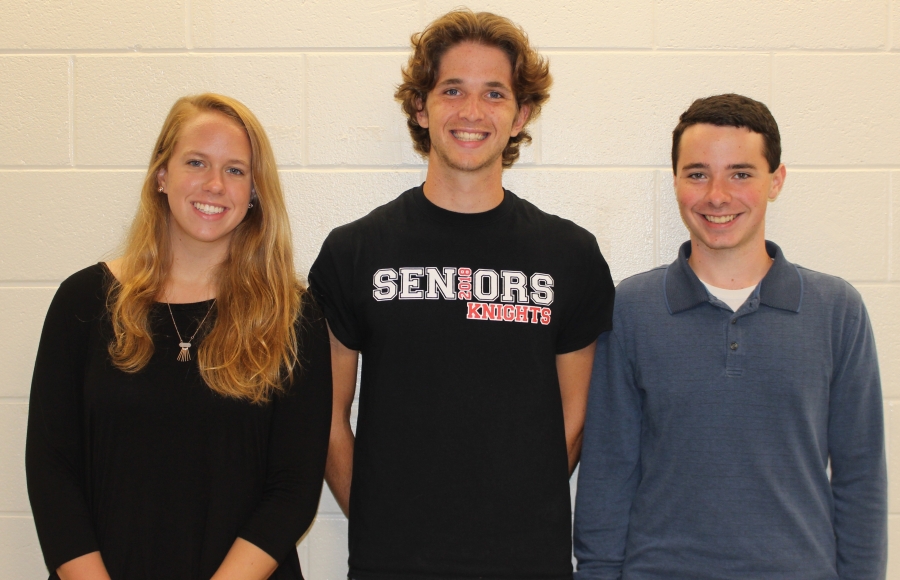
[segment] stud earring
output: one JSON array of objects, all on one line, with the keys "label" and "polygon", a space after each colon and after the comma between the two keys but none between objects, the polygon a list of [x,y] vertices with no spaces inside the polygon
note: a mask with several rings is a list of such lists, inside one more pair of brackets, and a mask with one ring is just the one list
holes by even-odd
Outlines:
[{"label": "stud earring", "polygon": [[158,188],[158,192],[160,193],[164,193],[164,189],[162,185],[159,185]]},{"label": "stud earring", "polygon": [[254,205],[251,201],[249,204],[248,202],[248,209],[250,209],[254,207]]}]

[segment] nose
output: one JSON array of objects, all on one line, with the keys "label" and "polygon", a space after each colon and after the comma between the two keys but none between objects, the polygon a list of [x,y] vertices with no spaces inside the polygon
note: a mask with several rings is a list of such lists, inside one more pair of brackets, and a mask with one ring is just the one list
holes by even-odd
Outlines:
[{"label": "nose", "polygon": [[219,172],[215,171],[211,171],[205,184],[205,189],[212,193],[221,193],[224,188],[224,184],[222,176]]},{"label": "nose", "polygon": [[480,120],[482,116],[481,103],[479,95],[475,94],[467,95],[460,109],[459,113],[461,118],[469,121]]},{"label": "nose", "polygon": [[714,206],[720,206],[730,201],[731,197],[727,189],[726,184],[722,178],[713,177],[709,183],[709,188],[707,194],[707,201]]}]

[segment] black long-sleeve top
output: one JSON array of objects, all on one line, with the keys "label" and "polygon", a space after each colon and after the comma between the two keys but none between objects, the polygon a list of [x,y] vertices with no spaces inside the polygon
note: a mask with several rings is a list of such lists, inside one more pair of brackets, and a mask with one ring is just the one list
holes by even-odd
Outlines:
[{"label": "black long-sleeve top", "polygon": [[[196,362],[196,338],[190,363],[177,361],[179,341],[166,304],[156,304],[150,314],[156,353],[142,371],[129,375],[112,366],[107,349],[112,332],[105,300],[111,273],[99,263],[74,274],[60,286],[45,320],[33,376],[27,432],[26,463],[28,490],[41,547],[52,578],[60,564],[99,549],[112,579],[206,580],[215,572],[238,536],[252,543],[281,563],[271,579],[302,579],[295,544],[314,519],[321,489],[331,421],[331,369],[327,325],[310,297],[306,301],[297,328],[302,354],[292,382],[268,404],[254,404],[217,395],[203,382]],[[210,302],[170,305],[182,336],[190,336],[210,307]]]}]

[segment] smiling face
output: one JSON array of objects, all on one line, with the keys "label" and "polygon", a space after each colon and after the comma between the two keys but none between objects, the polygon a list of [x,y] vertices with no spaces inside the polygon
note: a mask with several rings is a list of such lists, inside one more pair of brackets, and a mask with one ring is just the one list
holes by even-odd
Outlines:
[{"label": "smiling face", "polygon": [[742,127],[720,126],[702,123],[688,127],[682,135],[679,150],[677,172],[674,177],[674,185],[681,216],[690,233],[694,248],[712,257],[724,253],[765,252],[765,233],[764,222],[767,203],[777,197],[784,183],[785,169],[782,164],[771,174],[765,155],[762,135]]},{"label": "smiling face", "polygon": [[167,196],[171,215],[169,228],[172,246],[176,251],[188,244],[226,255],[231,234],[247,213],[252,188],[250,141],[244,128],[231,118],[219,112],[201,112],[183,125],[171,157],[166,165],[157,172],[158,182]]},{"label": "smiling face", "polygon": [[435,86],[428,94],[424,107],[416,115],[420,126],[428,129],[431,142],[429,157],[429,170],[456,172],[502,171],[502,153],[511,137],[519,134],[528,117],[528,107],[518,108],[512,86],[512,68],[508,56],[500,48],[465,41],[450,48],[441,58]]}]

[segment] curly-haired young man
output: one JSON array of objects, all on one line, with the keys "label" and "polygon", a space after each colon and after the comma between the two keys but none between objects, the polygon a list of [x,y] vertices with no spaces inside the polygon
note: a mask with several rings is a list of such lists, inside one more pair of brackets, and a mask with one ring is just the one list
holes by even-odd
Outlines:
[{"label": "curly-haired young man", "polygon": [[[355,579],[412,578],[418,579],[497,578],[571,579],[569,474],[578,460],[585,405],[595,340],[610,325],[614,288],[594,236],[569,221],[545,213],[502,187],[502,171],[517,160],[520,145],[531,140],[525,128],[546,101],[551,80],[547,63],[534,51],[520,27],[497,15],[460,10],[444,15],[412,38],[413,50],[396,95],[403,107],[416,148],[428,161],[426,181],[361,219],[331,232],[309,274],[312,291],[326,313],[331,330],[335,393],[331,443],[326,478],[339,504],[349,516],[350,576]],[[360,352],[362,356],[358,429],[355,440],[349,421]]]}]

